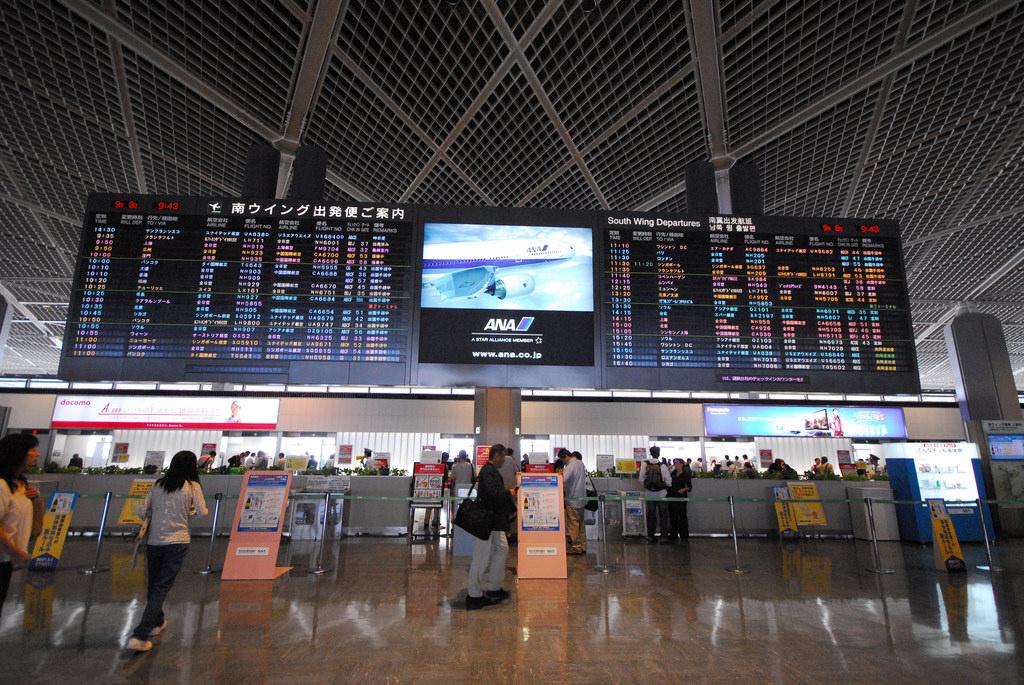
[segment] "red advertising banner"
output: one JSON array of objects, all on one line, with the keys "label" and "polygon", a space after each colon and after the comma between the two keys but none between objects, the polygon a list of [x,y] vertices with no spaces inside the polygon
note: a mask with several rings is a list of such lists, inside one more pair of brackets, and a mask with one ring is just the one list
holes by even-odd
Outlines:
[{"label": "red advertising banner", "polygon": [[528,464],[525,466],[524,473],[555,473],[554,464],[550,463],[540,464]]},{"label": "red advertising banner", "polygon": [[337,457],[336,461],[336,465],[348,465],[352,464],[353,452],[353,445],[349,444],[350,445],[339,445]]},{"label": "red advertising banner", "polygon": [[480,467],[487,463],[489,459],[489,455],[490,445],[476,445],[476,458],[475,463],[477,467]]},{"label": "red advertising banner", "polygon": [[445,468],[444,464],[435,464],[415,463],[413,467],[413,498],[438,499],[442,498]]},{"label": "red advertising banner", "polygon": [[773,459],[773,453],[771,449],[760,449],[759,452],[760,468],[767,468],[772,465]]}]

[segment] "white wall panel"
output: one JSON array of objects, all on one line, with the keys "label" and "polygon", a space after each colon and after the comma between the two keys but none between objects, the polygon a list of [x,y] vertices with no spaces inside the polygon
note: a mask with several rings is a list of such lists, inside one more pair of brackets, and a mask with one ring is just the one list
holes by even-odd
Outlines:
[{"label": "white wall panel", "polygon": [[700,436],[704,434],[702,407],[698,404],[664,403],[596,402],[568,402],[524,401],[522,407],[522,428],[524,433],[565,433],[603,435],[615,434],[630,435],[663,435]]},{"label": "white wall panel", "polygon": [[282,398],[279,419],[279,429],[286,431],[382,431],[466,433],[473,431],[473,402],[456,400],[420,400],[336,398],[287,398]]},{"label": "white wall panel", "polygon": [[966,436],[959,408],[955,407],[905,407],[904,411],[909,438],[913,440],[927,440],[931,439],[952,440],[965,440]]},{"label": "white wall panel", "polygon": [[40,429],[49,427],[51,422],[54,404],[56,396],[51,394],[6,394],[0,394],[0,406],[8,406],[12,409],[9,424],[10,428]]},{"label": "white wall panel", "polygon": [[114,430],[112,434],[114,443],[121,442],[129,443],[130,462],[121,466],[136,468],[143,466],[146,451],[162,450],[166,452],[165,467],[175,453],[181,450],[190,450],[198,455],[204,443],[218,443],[221,437],[221,431],[183,430]]},{"label": "white wall panel", "polygon": [[583,456],[583,460],[588,470],[596,470],[596,454],[611,454],[618,458],[632,457],[634,447],[647,447],[649,438],[645,435],[593,435],[551,434],[550,439],[551,448],[565,447],[571,451],[579,451]]},{"label": "white wall panel", "polygon": [[773,458],[781,458],[800,474],[812,468],[815,457],[827,456],[836,475],[840,475],[837,457],[837,450],[849,450],[852,459],[854,454],[850,439],[838,438],[774,437],[759,437],[755,439],[756,452],[749,457],[756,460],[757,456],[756,450],[771,449]]}]

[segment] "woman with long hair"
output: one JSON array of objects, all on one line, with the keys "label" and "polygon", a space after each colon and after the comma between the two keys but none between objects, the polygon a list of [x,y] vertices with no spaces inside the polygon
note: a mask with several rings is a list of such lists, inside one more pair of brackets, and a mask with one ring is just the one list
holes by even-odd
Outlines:
[{"label": "woman with long hair", "polygon": [[147,603],[139,625],[135,628],[127,646],[131,650],[142,652],[152,649],[150,638],[157,636],[165,630],[167,624],[163,611],[163,604],[186,557],[190,541],[189,516],[209,514],[199,480],[196,454],[190,451],[179,451],[172,459],[166,474],[156,482],[145,502],[145,516],[149,535],[146,547],[147,571]]},{"label": "woman with long hair", "polygon": [[30,558],[28,547],[32,524],[32,508],[31,497],[35,488],[30,489],[24,475],[25,471],[34,466],[39,454],[37,437],[27,434],[13,434],[0,439],[0,611],[9,589],[14,561],[27,562]]}]

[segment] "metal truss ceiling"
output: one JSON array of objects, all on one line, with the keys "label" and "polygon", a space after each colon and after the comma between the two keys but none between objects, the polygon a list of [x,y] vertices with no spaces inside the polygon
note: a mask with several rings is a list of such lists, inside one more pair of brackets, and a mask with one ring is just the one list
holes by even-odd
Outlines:
[{"label": "metal truss ceiling", "polygon": [[338,200],[687,211],[683,168],[688,162],[712,159],[720,169],[742,159],[761,168],[766,211],[778,214],[843,214],[897,219],[903,228],[923,387],[941,389],[953,385],[941,328],[964,304],[993,314],[1003,321],[1019,388],[1024,388],[1024,6],[1022,0],[676,0],[672,2],[613,2],[609,0],[452,0],[444,3],[377,0],[4,0],[0,25],[4,114],[0,150],[0,292],[16,309],[1,373],[47,375],[56,370],[84,196],[89,192],[238,193],[248,144],[267,140],[284,152],[279,190],[288,188],[291,154],[298,143],[317,144],[329,152],[328,193]]}]

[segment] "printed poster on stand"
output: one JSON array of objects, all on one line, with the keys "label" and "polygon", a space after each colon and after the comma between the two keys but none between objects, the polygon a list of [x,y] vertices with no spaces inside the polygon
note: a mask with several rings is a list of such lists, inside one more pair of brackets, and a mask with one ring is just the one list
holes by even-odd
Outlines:
[{"label": "printed poster on stand", "polygon": [[44,515],[42,531],[35,541],[31,560],[28,565],[29,571],[44,570],[55,570],[61,557],[64,545],[70,526],[73,511],[78,500],[78,493],[57,491],[50,495]]}]

